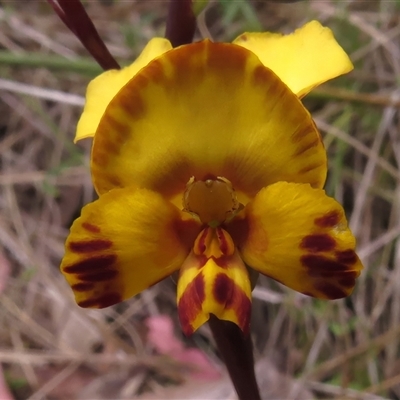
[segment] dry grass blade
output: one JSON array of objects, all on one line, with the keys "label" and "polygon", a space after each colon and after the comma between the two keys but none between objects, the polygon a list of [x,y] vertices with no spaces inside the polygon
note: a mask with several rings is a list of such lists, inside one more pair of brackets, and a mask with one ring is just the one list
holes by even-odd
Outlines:
[{"label": "dry grass blade", "polygon": [[0,90],[7,90],[15,93],[24,94],[41,99],[48,100],[63,104],[74,105],[83,107],[84,103],[84,97],[60,91],[47,89],[19,83],[11,80],[1,79],[0,77]]}]

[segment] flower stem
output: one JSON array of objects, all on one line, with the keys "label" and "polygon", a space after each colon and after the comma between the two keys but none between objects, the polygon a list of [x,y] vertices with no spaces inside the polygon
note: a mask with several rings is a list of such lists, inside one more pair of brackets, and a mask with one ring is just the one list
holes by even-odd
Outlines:
[{"label": "flower stem", "polygon": [[97,62],[104,70],[115,69],[121,69],[118,63],[108,50],[104,42],[98,33],[91,19],[88,15],[80,0],[47,0],[57,14],[64,23],[74,34]]},{"label": "flower stem", "polygon": [[192,0],[170,0],[166,26],[166,31],[165,36],[171,43],[173,47],[176,47],[185,44],[192,43],[196,28],[196,18],[192,6]]},{"label": "flower stem", "polygon": [[253,354],[252,347],[252,343],[250,335],[244,336],[242,332],[238,326],[230,322],[217,319],[214,315],[210,315],[209,325],[221,355],[224,360],[233,384],[237,393],[239,400],[261,400],[261,398],[255,375]]}]

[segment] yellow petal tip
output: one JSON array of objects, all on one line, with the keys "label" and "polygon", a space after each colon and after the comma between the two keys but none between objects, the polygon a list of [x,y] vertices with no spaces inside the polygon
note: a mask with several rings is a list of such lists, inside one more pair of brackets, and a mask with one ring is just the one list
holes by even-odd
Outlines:
[{"label": "yellow petal tip", "polygon": [[348,56],[336,40],[331,30],[314,20],[288,35],[268,33],[245,33],[237,38],[234,43],[244,47],[255,53],[263,64],[276,73],[285,84],[296,94],[301,98],[315,87],[329,80],[353,70],[353,65]]}]

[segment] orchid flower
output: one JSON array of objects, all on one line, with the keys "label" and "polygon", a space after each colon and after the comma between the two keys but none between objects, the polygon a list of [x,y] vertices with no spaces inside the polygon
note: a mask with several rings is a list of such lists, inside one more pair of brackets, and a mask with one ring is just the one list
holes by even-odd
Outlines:
[{"label": "orchid flower", "polygon": [[82,208],[82,214],[72,225],[61,270],[74,291],[76,302],[80,307],[99,308],[107,307],[132,297],[179,270],[177,300],[179,317],[184,333],[190,335],[213,315],[220,319],[235,322],[246,334],[249,330],[252,286],[251,269],[304,294],[321,299],[337,299],[350,295],[363,266],[355,252],[355,239],[348,227],[343,207],[323,191],[327,170],[327,158],[321,137],[310,115],[299,99],[317,85],[351,70],[352,64],[329,30],[314,20],[288,36],[268,33],[244,33],[232,43],[214,43],[208,40],[173,48],[166,39],[157,38],[150,41],[136,61],[124,69],[107,71],[89,83],[84,111],[77,128],[76,140],[94,136],[90,169],[99,199]]}]

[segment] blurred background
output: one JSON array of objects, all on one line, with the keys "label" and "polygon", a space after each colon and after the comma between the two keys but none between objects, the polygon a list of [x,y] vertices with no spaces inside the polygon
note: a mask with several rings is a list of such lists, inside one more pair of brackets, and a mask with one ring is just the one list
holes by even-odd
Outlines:
[{"label": "blurred background", "polygon": [[[72,142],[89,80],[101,71],[74,36],[66,29],[46,1],[0,1],[0,357],[0,399],[235,399],[234,393],[207,326],[203,327],[189,339],[182,336],[177,319],[175,282],[168,278],[135,298],[105,310],[83,310],[76,306],[70,290],[58,269],[69,227],[83,205],[94,199],[88,164],[90,140],[75,146]],[[358,253],[366,266],[351,297],[340,301],[318,301],[294,292],[267,278],[261,278],[254,292],[252,329],[259,382],[264,399],[400,399],[400,219],[400,144],[399,125],[400,89],[400,0],[313,0],[287,4],[263,1],[226,0],[212,1],[200,17],[197,38],[208,37],[218,41],[230,41],[244,31],[272,31],[288,33],[314,18],[331,28],[355,65],[355,71],[314,91],[304,99],[322,134],[329,156],[329,177],[325,190],[344,205],[352,228],[358,240]],[[90,0],[83,3],[111,52],[123,66],[134,60],[149,39],[164,34],[167,1]]]}]

